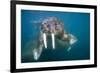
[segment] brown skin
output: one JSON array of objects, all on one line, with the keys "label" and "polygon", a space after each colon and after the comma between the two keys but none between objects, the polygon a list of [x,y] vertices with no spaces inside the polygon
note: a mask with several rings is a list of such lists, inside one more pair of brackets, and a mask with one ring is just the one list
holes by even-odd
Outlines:
[{"label": "brown skin", "polygon": [[[49,29],[48,26],[49,25],[45,23],[43,26],[44,29],[49,36],[50,33],[54,33],[56,36],[57,34],[60,35],[62,40],[67,40],[68,39],[68,35],[63,29],[63,25],[57,25],[56,23],[52,24],[55,26],[53,26],[54,28],[53,29]],[[57,27],[59,28],[56,28]]]}]

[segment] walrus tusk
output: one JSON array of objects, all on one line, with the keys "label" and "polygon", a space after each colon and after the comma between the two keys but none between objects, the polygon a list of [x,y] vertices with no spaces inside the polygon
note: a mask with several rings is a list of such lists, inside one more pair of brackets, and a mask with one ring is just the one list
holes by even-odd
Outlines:
[{"label": "walrus tusk", "polygon": [[54,50],[55,48],[55,38],[54,33],[51,33],[52,42],[52,46]]},{"label": "walrus tusk", "polygon": [[43,33],[43,37],[44,47],[47,48],[47,42],[46,37],[46,33]]}]

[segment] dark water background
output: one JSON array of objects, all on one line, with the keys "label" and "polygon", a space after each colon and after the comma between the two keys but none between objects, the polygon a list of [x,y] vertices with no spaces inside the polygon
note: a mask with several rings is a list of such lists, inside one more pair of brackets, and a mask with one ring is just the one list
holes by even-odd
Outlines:
[{"label": "dark water background", "polygon": [[[88,13],[71,12],[59,12],[43,11],[27,10],[21,10],[21,62],[25,63],[28,62],[37,62],[54,61],[62,61],[67,60],[65,61],[72,60],[85,60],[90,59],[90,14]],[[34,48],[36,45],[36,41],[38,38],[40,22],[44,19],[48,17],[51,17],[49,16],[54,16],[58,18],[62,21],[64,22],[64,29],[71,34],[73,34],[76,38],[77,36],[78,41],[74,44],[69,52],[68,53],[67,48],[62,48],[61,46],[58,50],[56,46],[56,50],[52,50],[49,46],[48,51],[47,49],[43,50],[43,51],[39,59],[40,60],[35,61],[33,57],[33,53],[32,52]],[[51,45],[50,43],[49,45]]]}]

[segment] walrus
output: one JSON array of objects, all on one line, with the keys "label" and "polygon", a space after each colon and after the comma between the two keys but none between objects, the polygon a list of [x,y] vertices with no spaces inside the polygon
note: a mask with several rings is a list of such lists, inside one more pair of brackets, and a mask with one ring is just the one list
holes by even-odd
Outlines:
[{"label": "walrus", "polygon": [[41,55],[41,54],[43,50],[43,49],[47,49],[48,46],[47,45],[48,37],[51,37],[52,43],[52,48],[54,51],[56,47],[55,44],[55,40],[60,43],[60,45],[65,47],[66,49],[67,47],[68,52],[71,48],[71,45],[75,43],[77,41],[76,37],[71,34],[70,34],[64,30],[64,23],[56,17],[49,17],[45,18],[41,23],[40,28],[41,31],[39,33],[39,37],[37,41],[38,41],[37,48],[36,46],[33,50],[33,55],[35,60],[38,60]]}]

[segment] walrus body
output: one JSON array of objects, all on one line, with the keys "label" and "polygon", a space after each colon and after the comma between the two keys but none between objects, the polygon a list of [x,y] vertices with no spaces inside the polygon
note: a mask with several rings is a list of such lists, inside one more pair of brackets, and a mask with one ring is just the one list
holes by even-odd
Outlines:
[{"label": "walrus body", "polygon": [[40,33],[39,38],[37,42],[38,42],[37,46],[33,49],[33,55],[35,60],[38,60],[44,48],[45,50],[48,46],[47,47],[47,42],[50,36],[52,38],[50,40],[54,41],[50,44],[52,44],[52,49],[55,50],[56,46],[55,40],[56,41],[58,42],[60,46],[67,48],[69,51],[71,49],[71,45],[75,43],[77,41],[76,37],[75,37],[71,34],[70,34],[64,30],[64,25],[58,18],[54,17],[49,17],[45,19],[44,19],[41,24],[40,29],[41,30]]}]

